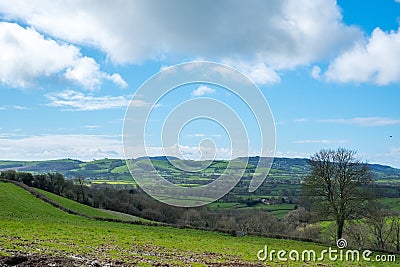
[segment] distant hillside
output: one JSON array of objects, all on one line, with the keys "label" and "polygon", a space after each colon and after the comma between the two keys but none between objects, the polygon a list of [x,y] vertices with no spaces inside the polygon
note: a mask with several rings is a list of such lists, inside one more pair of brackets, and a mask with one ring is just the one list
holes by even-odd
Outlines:
[{"label": "distant hillside", "polygon": [[[37,161],[0,161],[0,171],[12,169],[23,171],[39,173],[54,172],[59,172],[68,178],[81,177],[103,180],[132,180],[124,159],[107,159],[95,160],[88,162],[70,159],[61,159],[59,160]],[[310,169],[307,159],[299,158],[275,158],[270,173],[271,178],[287,180],[301,180],[309,173]],[[393,167],[376,164],[369,164],[374,176],[375,180],[381,182],[400,182],[400,169],[392,168]],[[167,160],[179,161],[177,157],[169,157],[161,156],[149,158],[154,162],[156,167],[165,171],[169,169],[171,173],[175,173],[172,165]],[[270,159],[255,157],[251,157],[247,160],[252,166],[267,167]],[[210,168],[210,172],[217,172],[223,170],[227,165],[228,161],[216,161]],[[139,158],[134,161],[138,162],[146,158]],[[244,160],[244,157],[237,160]]]}]

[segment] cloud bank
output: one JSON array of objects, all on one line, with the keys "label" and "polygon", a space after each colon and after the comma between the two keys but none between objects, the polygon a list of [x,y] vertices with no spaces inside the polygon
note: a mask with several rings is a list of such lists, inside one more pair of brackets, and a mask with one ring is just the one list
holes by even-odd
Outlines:
[{"label": "cloud bank", "polygon": [[0,136],[0,154],[5,158],[0,158],[0,159],[15,160],[44,160],[77,157],[83,160],[90,160],[108,157],[121,158],[123,157],[122,146],[120,137],[103,135],[90,135],[79,134],[75,135],[47,135],[33,136],[14,138],[9,138]]},{"label": "cloud bank", "polygon": [[[75,45],[84,45],[96,48],[105,52],[110,60],[118,64],[129,63],[140,63],[149,59],[175,59],[202,58],[210,60],[237,62],[238,65],[248,64],[243,69],[251,68],[250,75],[259,83],[278,82],[279,78],[275,71],[309,64],[315,61],[328,59],[362,39],[363,34],[358,28],[345,25],[342,21],[342,14],[335,0],[308,0],[232,1],[225,0],[219,1],[208,0],[192,2],[175,0],[167,1],[144,0],[122,1],[117,4],[107,1],[64,1],[36,0],[30,1],[16,0],[11,3],[4,0],[0,2],[0,12],[7,21],[20,21],[32,27],[31,32],[39,31],[55,39]],[[89,73],[97,73],[96,65],[83,57],[70,45],[61,45],[73,68],[65,74],[68,78],[83,81],[83,77],[89,77],[89,81],[83,85],[90,87],[98,84],[98,75],[86,75],[82,70],[78,76],[74,71],[84,67]],[[42,67],[37,71],[46,73],[50,71]],[[54,66],[54,72],[66,66]],[[45,43],[49,41],[39,36]],[[71,61],[77,57],[75,64]]]}]

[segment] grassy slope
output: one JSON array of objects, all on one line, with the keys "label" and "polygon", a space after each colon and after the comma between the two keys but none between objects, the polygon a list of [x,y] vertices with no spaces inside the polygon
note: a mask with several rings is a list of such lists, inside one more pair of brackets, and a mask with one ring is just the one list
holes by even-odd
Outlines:
[{"label": "grassy slope", "polygon": [[278,218],[282,218],[290,211],[294,210],[295,204],[278,204],[268,205],[260,204],[262,203],[250,207],[245,204],[243,204],[235,202],[216,202],[209,204],[209,207],[213,209],[229,209],[233,210],[238,209],[253,209],[251,210],[257,209],[267,211],[272,215],[277,217]]},{"label": "grassy slope", "polygon": [[380,202],[386,205],[387,205],[387,207],[397,212],[400,212],[400,198],[383,198],[379,200],[381,201]]},{"label": "grassy slope", "polygon": [[34,189],[56,203],[66,208],[76,212],[80,214],[83,214],[89,217],[96,217],[108,219],[114,219],[130,221],[150,221],[141,218],[121,213],[114,212],[98,209],[88,206],[82,204],[66,198],[57,195],[40,189]]},{"label": "grassy slope", "polygon": [[[65,256],[90,256],[104,262],[114,262],[135,263],[141,266],[151,266],[159,263],[163,264],[191,266],[205,266],[201,265],[194,265],[193,262],[202,262],[208,265],[214,262],[227,262],[227,266],[235,266],[239,262],[256,262],[256,253],[266,244],[271,248],[288,250],[295,249],[313,249],[320,251],[323,247],[315,244],[285,240],[279,240],[248,236],[244,237],[235,237],[217,233],[186,229],[178,229],[167,227],[145,226],[96,221],[65,213],[36,198],[21,188],[9,183],[0,182],[0,254],[10,254],[16,251],[27,253],[41,253]],[[348,266],[348,263],[337,264],[325,262],[322,266]],[[282,263],[268,262],[272,266],[282,266]],[[353,263],[352,266],[368,266],[364,263]],[[305,266],[304,262],[299,262],[290,266]],[[316,262],[310,266],[317,266]],[[397,266],[388,264],[384,266]]]}]

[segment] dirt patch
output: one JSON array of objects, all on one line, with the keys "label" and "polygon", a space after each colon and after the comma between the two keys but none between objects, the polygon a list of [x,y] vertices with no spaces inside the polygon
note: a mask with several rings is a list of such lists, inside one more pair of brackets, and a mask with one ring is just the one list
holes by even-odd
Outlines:
[{"label": "dirt patch", "polygon": [[53,257],[41,256],[37,256],[31,255],[33,256],[0,256],[0,267],[13,266],[21,267],[30,266],[76,266],[76,264],[74,264],[73,260],[65,258]]},{"label": "dirt patch", "polygon": [[96,261],[89,261],[89,262],[82,260],[78,260],[64,257],[60,257],[41,255],[18,255],[16,256],[0,256],[0,267],[9,267],[13,266],[18,267],[42,267],[46,266],[59,267],[65,267],[86,266],[108,266],[100,263]]},{"label": "dirt patch", "polygon": [[[152,266],[161,266],[166,267],[181,266],[181,264],[172,264],[165,262],[164,263],[162,258],[154,259],[144,259],[142,258],[128,264],[120,261],[115,261],[107,263],[82,257],[75,257],[71,258],[65,257],[42,255],[36,255],[31,255],[0,256],[0,267],[41,267],[51,266],[52,267],[73,267],[77,266],[82,267],[94,267],[129,266],[134,266],[138,263],[146,263]],[[189,267],[193,262],[201,262],[207,265],[205,266],[220,267],[257,267],[266,266],[260,263],[251,263],[238,260],[232,260],[222,263],[213,262],[203,259],[200,260],[195,258],[191,259],[177,257]]]}]

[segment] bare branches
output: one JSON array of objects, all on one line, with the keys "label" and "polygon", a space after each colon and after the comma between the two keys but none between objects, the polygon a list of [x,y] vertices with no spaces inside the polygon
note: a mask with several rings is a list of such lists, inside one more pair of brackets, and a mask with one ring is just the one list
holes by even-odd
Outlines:
[{"label": "bare branches", "polygon": [[312,168],[311,174],[304,180],[303,193],[304,197],[311,203],[313,208],[320,213],[330,218],[335,219],[338,226],[338,230],[337,234],[338,238],[342,237],[344,221],[361,213],[367,201],[371,199],[372,194],[368,193],[372,184],[371,174],[367,164],[363,163],[359,160],[355,158],[356,152],[342,148],[335,150],[322,150],[313,155],[310,159],[309,163]]}]

